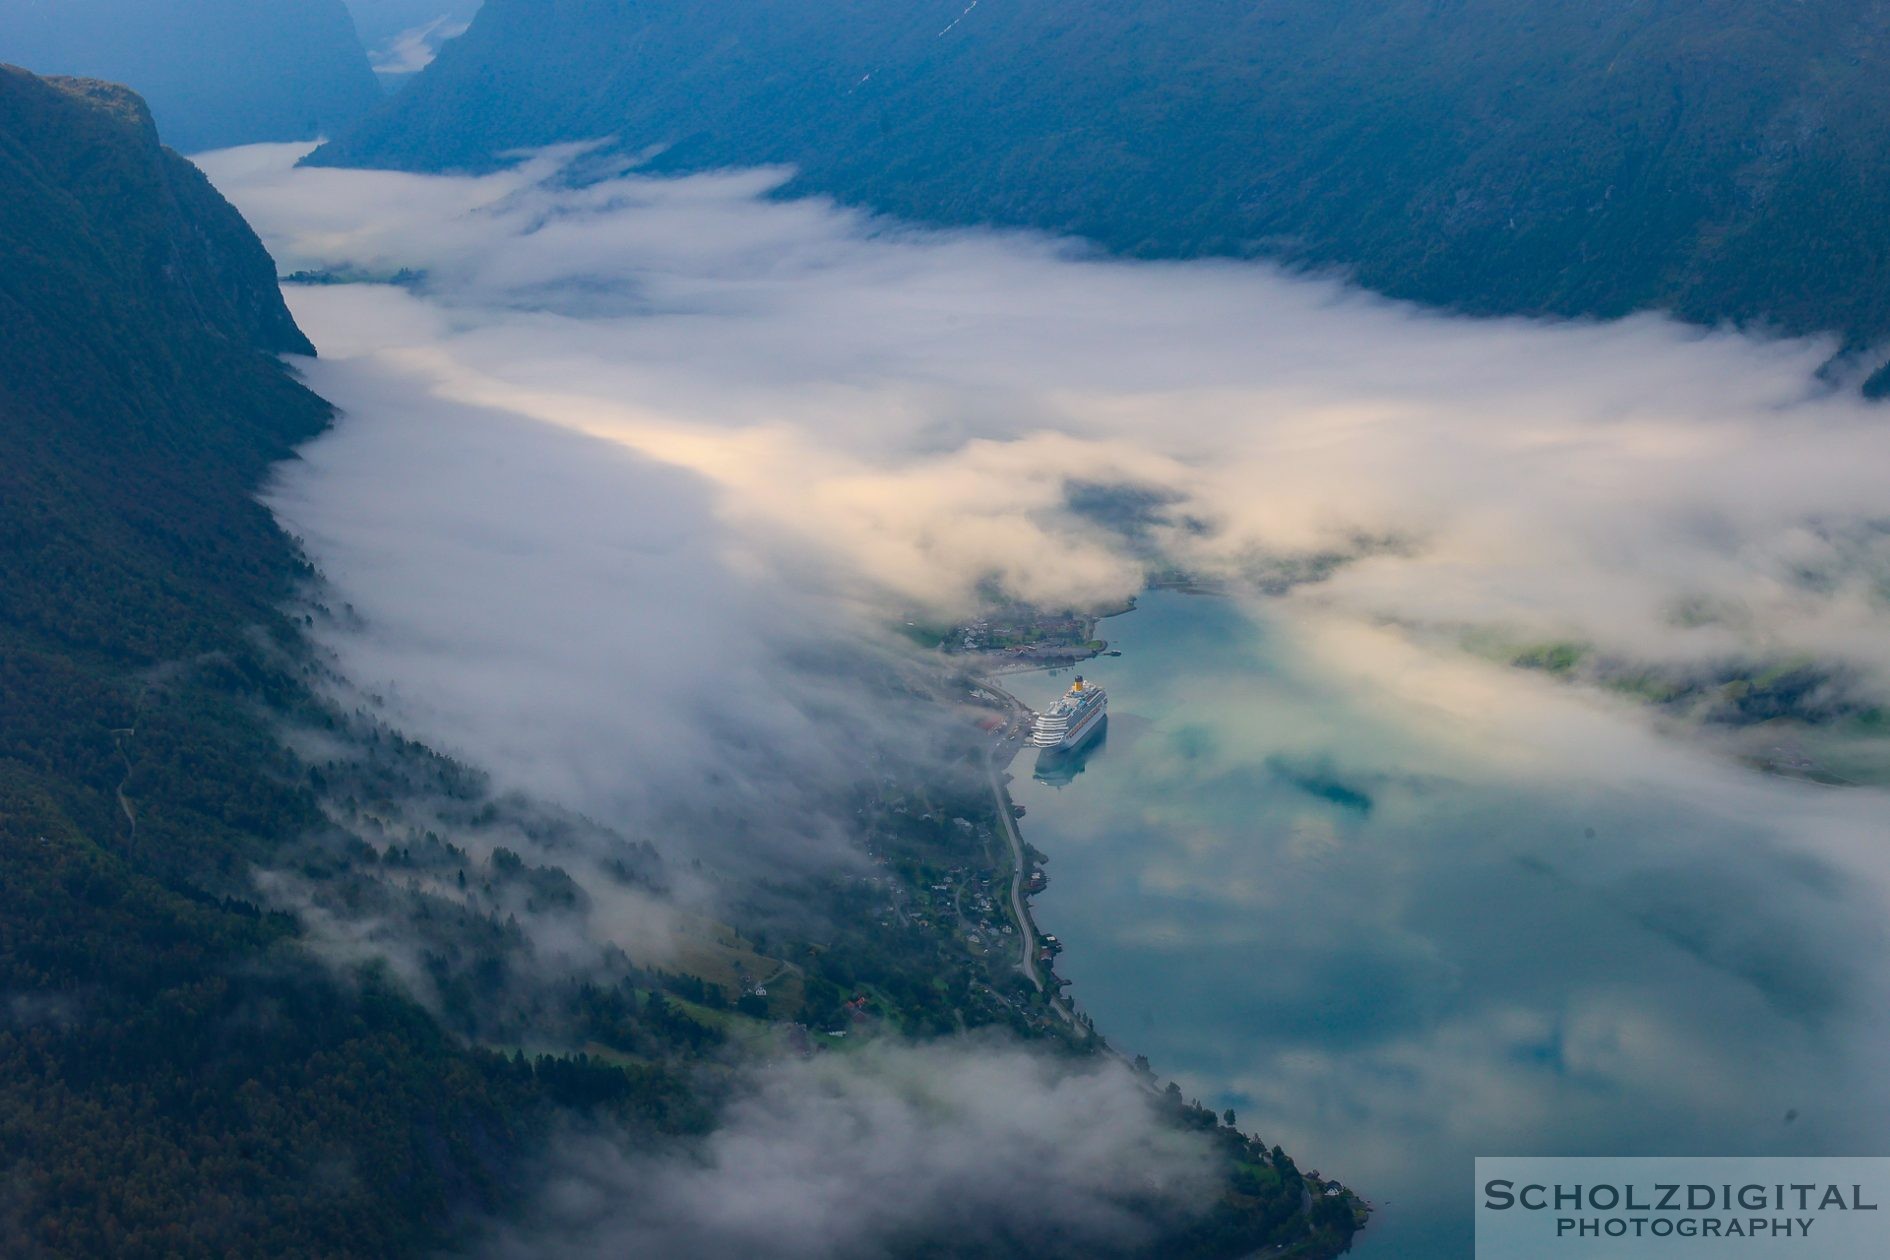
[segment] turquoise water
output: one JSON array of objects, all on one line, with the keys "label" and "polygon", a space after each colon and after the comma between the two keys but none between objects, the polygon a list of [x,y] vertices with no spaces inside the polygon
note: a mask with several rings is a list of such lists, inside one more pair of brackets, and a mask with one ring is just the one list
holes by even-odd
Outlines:
[{"label": "turquoise water", "polygon": [[[1034,781],[1028,755],[1013,766],[1027,839],[1049,855],[1050,889],[1035,902],[1039,925],[1067,943],[1058,969],[1103,1033],[1196,1096],[1380,1205],[1358,1253],[1404,1260],[1469,1257],[1472,1160],[1479,1154],[1890,1154],[1890,1096],[1879,1061],[1885,1030],[1885,798],[1771,780],[1657,738],[1633,712],[1589,708],[1535,680],[1478,670],[1441,691],[1405,668],[1363,675],[1333,666],[1347,654],[1261,604],[1156,592],[1102,630],[1125,655],[1081,667],[1112,693],[1107,740],[1062,784]],[[1006,685],[1039,708],[1070,683],[1069,672],[1012,676]]]}]

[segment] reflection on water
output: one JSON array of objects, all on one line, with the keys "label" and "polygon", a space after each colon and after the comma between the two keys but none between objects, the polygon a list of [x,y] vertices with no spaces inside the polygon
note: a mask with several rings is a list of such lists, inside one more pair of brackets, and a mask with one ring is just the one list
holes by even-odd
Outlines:
[{"label": "reflection on water", "polygon": [[[1659,739],[1632,712],[1595,707],[1530,677],[1430,671],[1419,658],[1350,669],[1362,649],[1220,599],[1156,594],[1110,628],[1125,657],[1092,666],[1111,696],[1114,742],[1066,777],[1017,781],[1028,840],[1051,856],[1052,889],[1037,901],[1038,922],[1069,945],[1058,968],[1104,1033],[1311,1166],[1354,1183],[1382,1209],[1358,1251],[1401,1260],[1468,1256],[1471,1161],[1478,1154],[1890,1154],[1890,1091],[1875,1058],[1884,1033],[1887,798],[1763,778]],[[1061,681],[1028,674],[1006,681],[1028,703],[1049,703]]]},{"label": "reflection on water", "polygon": [[1098,724],[1096,732],[1079,747],[1067,750],[1045,749],[1038,754],[1033,773],[1034,781],[1056,788],[1067,787],[1087,769],[1091,761],[1101,755],[1107,743],[1110,718],[1106,714]]}]

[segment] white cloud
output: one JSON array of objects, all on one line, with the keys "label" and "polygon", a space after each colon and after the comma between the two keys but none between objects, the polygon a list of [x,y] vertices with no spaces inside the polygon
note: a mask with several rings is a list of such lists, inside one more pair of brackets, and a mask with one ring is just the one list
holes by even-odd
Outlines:
[{"label": "white cloud", "polygon": [[496,1232],[487,1249],[492,1257],[690,1256],[703,1260],[763,1256],[792,1260],[855,1260],[897,1254],[917,1240],[948,1238],[971,1255],[1002,1240],[1005,1254],[1069,1257],[1123,1254],[1146,1241],[1150,1211],[1184,1215],[1208,1201],[1215,1174],[1206,1141],[1160,1122],[1151,1101],[1127,1070],[1109,1061],[1073,1068],[1018,1049],[969,1042],[913,1046],[879,1043],[860,1054],[785,1063],[758,1072],[693,1158],[638,1156],[608,1135],[565,1140],[531,1217]]},{"label": "white cloud", "polygon": [[[383,363],[313,363],[309,382],[339,406],[375,421],[341,424],[283,470],[267,496],[359,615],[317,628],[339,657],[345,675],[379,697],[403,727],[521,787],[665,843],[666,822],[685,809],[700,824],[701,842],[671,849],[687,859],[718,847],[713,818],[773,821],[768,855],[788,848],[842,850],[817,809],[795,809],[801,792],[835,781],[831,768],[867,759],[858,737],[873,697],[835,660],[838,635],[855,651],[858,632],[797,586],[775,556],[739,548],[722,536],[707,487],[695,476],[623,448],[497,411],[442,400],[402,371],[398,356]],[[764,847],[753,830],[721,838],[723,846]]]},{"label": "white cloud", "polygon": [[1449,320],[1257,266],[1132,264],[1081,259],[1061,244],[1018,235],[914,233],[809,201],[769,201],[778,174],[750,171],[667,182],[626,177],[575,190],[544,182],[567,149],[486,179],[284,169],[276,154],[219,157],[213,171],[293,264],[425,271],[424,301],[356,290],[298,295],[300,315],[335,361],[387,360],[389,339],[427,347],[399,369],[436,396],[575,430],[698,474],[713,488],[716,512],[737,532],[785,535],[832,556],[864,588],[962,610],[986,578],[1046,602],[1119,596],[1138,585],[1143,560],[1067,504],[1068,481],[1136,485],[1169,497],[1149,536],[1173,560],[1207,572],[1234,572],[1259,557],[1354,552],[1361,537],[1404,540],[1306,595],[1370,618],[1501,625],[1522,636],[1569,636],[1655,662],[1798,651],[1857,666],[1881,695],[1890,673],[1883,614],[1890,564],[1878,470],[1890,463],[1890,429],[1879,410],[1813,379],[1830,346],[1706,333],[1648,316],[1608,325]]},{"label": "white cloud", "polygon": [[471,23],[442,16],[401,32],[371,53],[373,69],[384,78],[396,79],[418,73],[434,61],[441,45],[465,33]]}]

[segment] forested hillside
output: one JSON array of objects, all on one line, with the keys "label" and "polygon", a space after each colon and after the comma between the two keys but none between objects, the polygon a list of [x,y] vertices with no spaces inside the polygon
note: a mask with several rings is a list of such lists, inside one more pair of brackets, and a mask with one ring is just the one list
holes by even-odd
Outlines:
[{"label": "forested hillside", "polygon": [[187,152],[265,141],[305,140],[333,134],[379,102],[381,92],[342,0],[0,0],[0,60],[42,74],[94,76],[129,85],[148,101],[167,144]]},{"label": "forested hillside", "polygon": [[330,411],[281,369],[270,352],[309,349],[280,301],[271,261],[242,221],[192,166],[158,146],[144,105],[120,87],[0,72],[0,643],[0,1197],[0,1249],[11,1255],[382,1255],[436,1241],[452,1207],[497,1201],[506,1159],[526,1130],[534,1073],[454,1047],[417,1006],[369,976],[341,986],[293,945],[294,923],[252,902],[248,872],[321,817],[271,728],[271,715],[299,703],[291,625],[277,609],[300,570],[293,550],[249,492],[268,464],[326,425]]},{"label": "forested hillside", "polygon": [[478,169],[518,146],[611,136],[630,154],[661,146],[659,170],[784,161],[801,169],[797,186],[925,221],[1024,225],[1081,234],[1123,253],[1146,256],[1261,255],[1350,270],[1368,287],[1470,311],[1614,315],[1655,306],[1701,321],[1738,320],[1798,332],[1835,329],[1860,346],[1890,335],[1890,255],[1880,226],[1890,214],[1890,173],[1880,121],[1890,114],[1890,5],[1874,0],[1112,0],[1075,5],[1028,0],[920,0],[906,4],[754,0],[708,12],[683,0],[490,0],[477,21],[405,95],[316,156],[318,163]]}]

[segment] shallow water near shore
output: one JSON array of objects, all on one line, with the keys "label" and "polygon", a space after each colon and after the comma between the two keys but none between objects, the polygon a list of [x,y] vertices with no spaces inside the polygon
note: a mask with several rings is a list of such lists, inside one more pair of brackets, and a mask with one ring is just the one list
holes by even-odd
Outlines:
[{"label": "shallow water near shore", "polygon": [[1471,1254],[1472,1160],[1479,1155],[1890,1154],[1890,1094],[1882,1070],[1890,797],[1766,778],[1655,732],[1644,715],[1525,674],[1417,653],[1385,634],[1335,631],[1281,603],[1157,592],[1098,631],[1125,653],[1062,672],[1012,675],[1005,686],[1042,708],[1080,672],[1110,689],[1109,734],[1076,774],[1036,781],[1028,752],[1012,766],[1026,840],[1049,856],[1050,888],[1034,902],[1038,925],[1067,944],[1057,969],[1102,1033],[1188,1092],[1379,1205],[1356,1253],[1410,1260],[1458,1260]]}]

